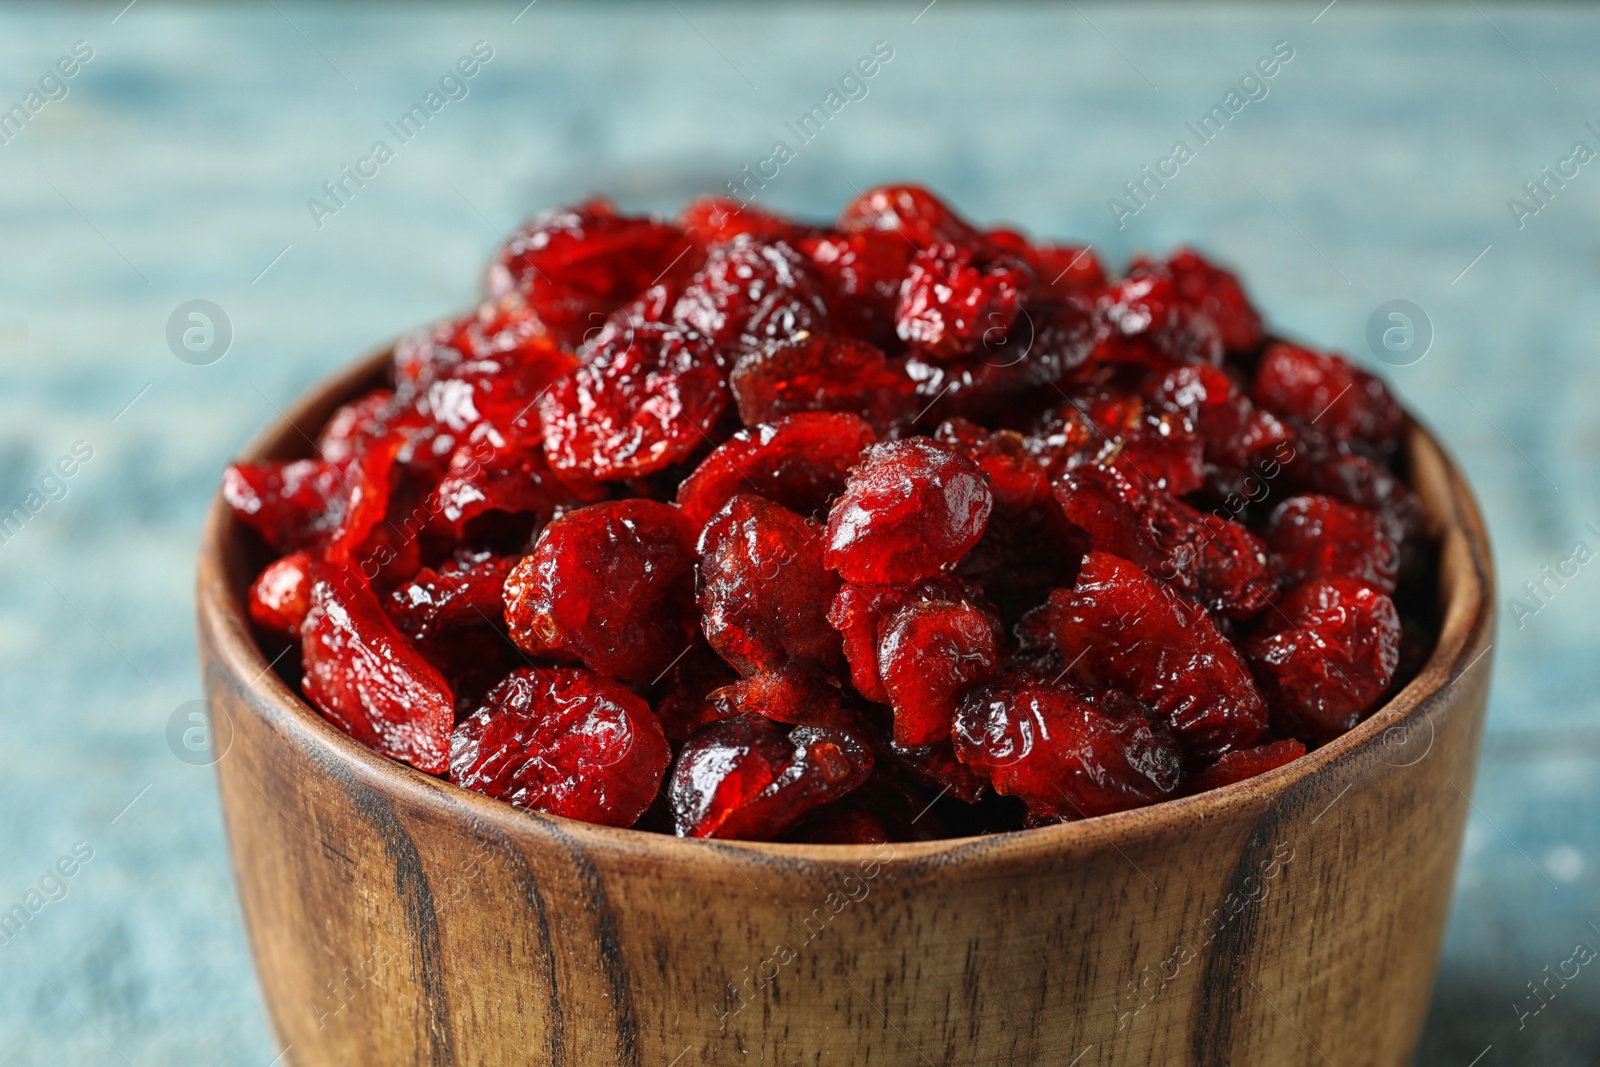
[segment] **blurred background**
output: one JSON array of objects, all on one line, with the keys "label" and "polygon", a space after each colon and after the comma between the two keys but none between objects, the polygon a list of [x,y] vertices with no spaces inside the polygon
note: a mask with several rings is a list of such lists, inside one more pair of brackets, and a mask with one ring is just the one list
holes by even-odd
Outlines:
[{"label": "blurred background", "polygon": [[[1386,8],[1345,0],[1230,6],[1003,5],[914,0],[858,5],[571,4],[562,0],[390,9],[268,1],[231,7],[117,1],[0,11],[0,516],[23,506],[25,519],[0,527],[0,911],[39,892],[45,904],[0,950],[0,1060],[26,1064],[272,1064],[279,1051],[263,1015],[233,890],[211,772],[181,744],[188,703],[200,697],[192,640],[192,580],[197,531],[222,469],[249,436],[314,380],[396,332],[469,305],[490,251],[523,216],[600,191],[629,209],[671,212],[696,193],[723,191],[785,140],[797,151],[758,195],[763,205],[827,218],[860,189],[897,178],[927,183],[973,219],[1091,242],[1109,265],[1188,241],[1236,267],[1278,330],[1346,351],[1380,372],[1457,453],[1481,495],[1496,542],[1502,601],[1489,729],[1421,1065],[1590,1064],[1600,1044],[1600,976],[1584,970],[1545,1005],[1530,991],[1581,945],[1600,946],[1600,747],[1593,620],[1600,605],[1600,299],[1600,16],[1586,8],[1473,2]],[[1293,56],[1167,184],[1141,204],[1123,188],[1156,162],[1273,49]],[[809,144],[786,130],[882,41],[893,57]],[[418,134],[403,143],[387,129],[468,54],[483,60]],[[324,189],[384,140],[394,151],[375,176],[331,200]]]}]

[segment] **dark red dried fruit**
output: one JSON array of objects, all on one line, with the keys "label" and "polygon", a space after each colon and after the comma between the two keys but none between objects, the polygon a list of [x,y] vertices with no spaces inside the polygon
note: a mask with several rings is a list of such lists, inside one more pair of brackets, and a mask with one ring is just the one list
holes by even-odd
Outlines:
[{"label": "dark red dried fruit", "polygon": [[721,244],[745,233],[765,240],[797,241],[812,230],[790,220],[767,212],[748,203],[715,196],[701,196],[688,203],[679,214],[679,223],[690,238],[705,245]]},{"label": "dark red dried fruit", "polygon": [[882,703],[890,702],[878,666],[879,641],[887,623],[904,608],[922,601],[976,601],[977,593],[960,581],[946,576],[939,576],[903,586],[864,586],[845,583],[840,586],[828,610],[827,621],[840,632],[854,687],[867,700]]},{"label": "dark red dried fruit", "polygon": [[501,624],[504,614],[504,584],[512,561],[502,557],[486,554],[479,558],[453,561],[437,570],[425,568],[390,595],[387,604],[388,613],[401,631],[414,640],[422,641],[445,632],[480,626]]},{"label": "dark red dried fruit", "polygon": [[1170,738],[1154,730],[1140,713],[1110,716],[1067,688],[1015,675],[972,691],[961,706],[955,722],[955,755],[988,777],[998,793],[1020,797],[1035,818],[1078,819],[1146,805],[1173,795],[1180,777],[1180,754]]},{"label": "dark red dried fruit", "polygon": [[1098,551],[1119,553],[1162,581],[1200,600],[1208,609],[1232,618],[1249,618],[1264,610],[1276,592],[1276,584],[1268,568],[1266,547],[1243,526],[1212,513],[1201,513],[1160,490],[1140,484],[1118,468],[1089,465],[1072,469],[1056,481],[1056,492],[1066,516],[1088,532],[1090,543]]},{"label": "dark red dried fruit", "polygon": [[450,740],[450,778],[455,784],[533,811],[612,826],[631,827],[654,799],[672,754],[660,726],[647,704],[622,685],[579,668],[524,668],[513,671],[455,731]]},{"label": "dark red dried fruit", "polygon": [[1060,653],[1075,678],[1094,688],[1116,688],[1143,703],[1171,730],[1189,759],[1210,762],[1228,751],[1257,744],[1267,726],[1267,710],[1238,651],[1218,631],[1206,612],[1131,562],[1099,551],[1088,554],[1075,587],[1056,591],[1051,598],[1051,620]]},{"label": "dark red dried fruit", "polygon": [[846,233],[881,231],[899,234],[916,247],[922,248],[937,242],[974,243],[981,237],[977,230],[926,189],[913,185],[893,185],[874,188],[860,195],[845,206],[837,220],[837,228]]},{"label": "dark red dried fruit", "polygon": [[1253,401],[1305,427],[1315,425],[1341,442],[1361,442],[1386,455],[1396,450],[1403,421],[1401,409],[1381,380],[1336,355],[1317,352],[1282,342],[1269,347],[1260,361],[1252,389]]},{"label": "dark red dried fruit", "polygon": [[673,320],[709,340],[727,354],[769,340],[787,340],[802,332],[826,333],[829,313],[822,297],[823,284],[808,260],[783,241],[764,241],[744,234],[712,249],[703,267],[686,286],[672,313]]},{"label": "dark red dried fruit", "polygon": [[1119,468],[1140,484],[1150,484],[1175,496],[1189,494],[1204,484],[1204,442],[1191,420],[1184,414],[1160,410],[1132,394],[1105,388],[1083,389],[1037,419],[1032,427],[1029,449],[1054,475],[1089,464]]},{"label": "dark red dried fruit", "polygon": [[1400,560],[1399,550],[1375,513],[1324,496],[1306,493],[1285,499],[1270,515],[1263,536],[1278,571],[1287,586],[1299,585],[1316,578],[1350,578],[1365,582],[1384,594],[1394,593]]},{"label": "dark red dried fruit", "polygon": [[247,604],[250,617],[257,625],[281,637],[296,639],[300,637],[302,625],[311,605],[311,570],[314,561],[308,552],[297,552],[276,560],[263,569],[248,591]]},{"label": "dark red dried fruit", "polygon": [[901,287],[916,249],[900,235],[871,230],[850,234],[831,234],[803,239],[797,245],[828,284],[830,292],[829,306],[834,328],[882,347],[896,342],[894,318]]},{"label": "dark red dried fruit", "polygon": [[993,677],[999,667],[1001,635],[999,619],[967,601],[921,601],[903,608],[883,626],[877,653],[879,672],[894,715],[894,742],[904,747],[917,747],[949,739],[955,709],[968,688]]},{"label": "dark red dried fruit", "polygon": [[[1060,300],[1092,294],[1106,284],[1107,278],[1102,264],[1088,245],[1041,244],[1033,243],[1019,250],[1032,268],[1036,279],[1036,292],[1041,299]],[[992,244],[996,234],[992,231],[985,236]]]},{"label": "dark red dried fruit", "polygon": [[1196,776],[1187,785],[1187,791],[1193,793],[1218,788],[1255,777],[1291,762],[1307,752],[1306,746],[1298,740],[1290,739],[1274,742],[1254,748],[1226,753],[1219,761]]},{"label": "dark red dried fruit", "polygon": [[840,583],[823,565],[821,525],[764,498],[738,494],[705,526],[699,541],[701,626],[710,645],[744,676],[777,672],[791,666],[810,666],[828,673],[842,665],[839,634],[829,626],[825,614]]},{"label": "dark red dried fruit", "polygon": [[[1230,352],[1246,353],[1258,348],[1265,336],[1262,322],[1235,275],[1210,263],[1193,250],[1184,248],[1165,260],[1164,267],[1173,279],[1179,297],[1216,324],[1224,347]],[[1132,273],[1140,273],[1137,265]]]},{"label": "dark red dried fruit", "polygon": [[935,359],[951,359],[984,347],[998,350],[1005,344],[1018,313],[1033,284],[1032,273],[1020,259],[1007,255],[990,255],[944,242],[924,249],[914,257],[902,285],[895,317],[897,337]]},{"label": "dark red dried fruit", "polygon": [[405,762],[432,775],[447,771],[455,698],[445,678],[410,645],[389,619],[361,574],[355,568],[314,564],[311,606],[302,626],[303,690],[308,700],[345,733],[380,754]]},{"label": "dark red dried fruit", "polygon": [[1148,369],[1164,369],[1174,364],[1219,363],[1224,352],[1218,326],[1208,317],[1194,308],[1180,296],[1171,274],[1163,268],[1149,268],[1106,287],[1096,298],[1095,311],[1099,335],[1094,357],[1101,363],[1131,364]]},{"label": "dark red dried fruit", "polygon": [[304,548],[316,552],[323,551],[342,517],[346,482],[336,465],[320,460],[295,460],[232,464],[225,470],[222,487],[223,495],[236,517],[257,531],[271,548],[284,553]]},{"label": "dark red dried fruit", "polygon": [[599,673],[628,680],[653,681],[688,645],[694,622],[688,612],[694,562],[693,533],[675,508],[648,499],[606,501],[569,512],[546,527],[532,553],[514,566],[505,583],[506,621],[513,639],[526,653],[578,660]]},{"label": "dark red dried fruit", "polygon": [[857,414],[882,436],[909,425],[914,417],[915,385],[902,368],[890,362],[879,349],[865,341],[838,335],[811,334],[784,341],[771,341],[746,353],[734,367],[728,379],[741,420],[748,428],[796,413],[832,411]]},{"label": "dark red dried fruit", "polygon": [[710,453],[678,488],[677,503],[692,527],[699,531],[733,496],[742,493],[758,494],[805,517],[825,516],[829,504],[844,490],[847,473],[862,451],[877,439],[870,426],[854,415],[839,413],[802,413],[739,432]]},{"label": "dark red dried fruit", "polygon": [[986,479],[977,464],[922,437],[873,446],[850,476],[845,492],[835,503],[829,515],[826,562],[846,580],[858,584],[906,584],[938,572],[944,566],[956,563],[981,537],[994,503]]},{"label": "dark red dried fruit", "polygon": [[859,737],[842,730],[801,726],[787,733],[769,719],[755,715],[744,715],[707,725],[682,747],[667,789],[676,835],[687,837],[774,840],[815,808],[849,794],[867,780],[874,764],[871,750]]},{"label": "dark red dried fruit", "polygon": [[1152,404],[1167,411],[1187,417],[1203,444],[1205,461],[1219,467],[1241,469],[1273,459],[1284,462],[1283,448],[1294,440],[1293,432],[1270,412],[1255,406],[1223,369],[1201,364],[1174,368],[1155,384],[1151,394]]},{"label": "dark red dried fruit", "polygon": [[863,728],[858,715],[844,708],[839,689],[817,682],[805,669],[792,667],[778,672],[759,674],[736,680],[708,695],[708,702],[715,711],[714,719],[723,719],[745,714],[757,714],[775,721],[792,725],[833,726],[860,732]]},{"label": "dark red dried fruit", "polygon": [[702,726],[724,717],[727,709],[709,700],[711,694],[737,681],[739,676],[697,635],[688,651],[669,668],[661,683],[662,692],[654,707],[668,740],[676,745],[684,741]]},{"label": "dark red dried fruit", "polygon": [[491,297],[515,290],[522,293],[538,317],[565,345],[576,346],[584,334],[618,306],[653,284],[692,248],[692,242],[677,228],[649,218],[622,216],[605,200],[593,200],[575,207],[547,211],[517,231],[498,253],[485,285]]},{"label": "dark red dried fruit", "polygon": [[1268,702],[1276,730],[1308,741],[1326,741],[1355,726],[1374,708],[1394,677],[1399,658],[1400,620],[1392,600],[1363,582],[1339,578],[1314,580],[1291,590],[1266,618],[1264,628],[1241,641],[1241,648]]},{"label": "dark red dried fruit", "polygon": [[486,447],[464,447],[451,457],[447,474],[440,480],[428,504],[434,526],[456,541],[465,540],[495,517],[528,516],[535,525],[543,526],[560,508],[597,502],[606,496],[604,487],[575,475],[563,476],[551,470],[541,449],[535,447],[512,446],[492,450]]}]

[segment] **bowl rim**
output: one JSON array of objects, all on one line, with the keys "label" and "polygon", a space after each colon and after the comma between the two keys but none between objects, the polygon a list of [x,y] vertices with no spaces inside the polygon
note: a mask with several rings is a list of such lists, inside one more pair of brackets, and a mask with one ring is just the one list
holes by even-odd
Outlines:
[{"label": "bowl rim", "polygon": [[[985,857],[1019,861],[1181,835],[1183,828],[1241,814],[1254,815],[1287,799],[1302,784],[1330,768],[1356,760],[1398,732],[1404,737],[1419,718],[1428,718],[1454,685],[1493,650],[1494,572],[1487,533],[1479,507],[1456,462],[1435,436],[1407,409],[1403,448],[1413,468],[1432,464],[1441,498],[1426,509],[1430,531],[1440,539],[1440,632],[1433,651],[1412,680],[1368,718],[1333,741],[1269,772],[1223,787],[1088,819],[989,835],[891,844],[893,859],[941,865]],[[243,705],[324,767],[337,764],[356,781],[417,809],[425,809],[468,830],[475,823],[519,841],[540,832],[556,834],[590,851],[657,861],[691,863],[709,851],[785,866],[840,868],[882,859],[883,845],[818,844],[684,838],[656,832],[607,826],[519,809],[374,753],[329,723],[273,671],[250,626],[241,590],[230,578],[229,557],[243,531],[218,489],[202,528],[197,575],[197,622],[202,643],[239,688]],[[395,346],[390,342],[315,382],[250,439],[236,461],[247,462],[305,452],[334,408],[385,382]]]}]

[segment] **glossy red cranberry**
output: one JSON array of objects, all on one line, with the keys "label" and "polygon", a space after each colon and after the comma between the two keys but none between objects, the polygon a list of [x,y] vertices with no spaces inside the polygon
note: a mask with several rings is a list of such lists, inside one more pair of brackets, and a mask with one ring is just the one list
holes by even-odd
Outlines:
[{"label": "glossy red cranberry", "polygon": [[1317,494],[1303,494],[1287,498],[1272,511],[1263,534],[1278,571],[1286,585],[1299,585],[1316,578],[1350,578],[1365,582],[1381,593],[1393,594],[1400,565],[1399,550],[1376,513]]},{"label": "glossy red cranberry", "polygon": [[276,560],[265,568],[251,585],[247,595],[247,606],[250,617],[260,627],[280,637],[299,639],[302,625],[311,605],[311,595],[313,558],[308,552],[297,552]]},{"label": "glossy red cranberry", "polygon": [[898,338],[934,359],[949,359],[987,347],[996,350],[1003,345],[1033,284],[1032,273],[1020,259],[1005,254],[994,256],[943,242],[921,250],[912,261],[902,286],[895,319]]},{"label": "glossy red cranberry", "polygon": [[826,613],[840,582],[823,564],[823,534],[820,525],[764,498],[738,494],[706,526],[699,541],[701,627],[712,647],[745,676],[781,671],[792,664],[829,672],[841,666],[840,636],[827,622]]},{"label": "glossy red cranberry", "polygon": [[689,609],[694,561],[692,532],[674,507],[645,499],[605,501],[569,512],[545,528],[531,554],[516,564],[505,582],[505,616],[512,638],[527,654],[578,660],[600,674],[627,680],[652,681],[688,647],[693,624]]},{"label": "glossy red cranberry", "polygon": [[1206,611],[1128,561],[1096,550],[1087,556],[1075,588],[1059,590],[1051,597],[1051,622],[1059,648],[1072,676],[1088,686],[1117,689],[1146,705],[1172,732],[1189,760],[1212,761],[1229,751],[1257,745],[1268,724],[1266,708],[1246,666],[1232,644],[1219,633]]},{"label": "glossy red cranberry", "polygon": [[880,231],[898,234],[917,248],[923,248],[937,242],[974,243],[980,236],[977,230],[926,189],[913,185],[880,186],[867,191],[846,205],[837,221],[838,229],[848,234],[872,231]]},{"label": "glossy red cranberry", "polygon": [[823,284],[809,261],[783,241],[765,241],[749,235],[741,235],[712,249],[703,267],[686,286],[672,313],[675,321],[710,341],[732,359],[732,353],[771,340],[787,340],[802,332],[826,333],[830,314],[822,296]]},{"label": "glossy red cranberry", "polygon": [[447,771],[455,697],[444,677],[420,655],[391,622],[358,569],[319,563],[312,568],[311,607],[302,625],[303,690],[308,700],[341,730],[372,750],[437,776]]},{"label": "glossy red cranberry", "polygon": [[900,235],[876,230],[847,234],[829,234],[803,239],[797,245],[828,284],[831,321],[836,329],[882,347],[896,342],[894,319],[902,284],[916,249]]},{"label": "glossy red cranberry", "polygon": [[1392,681],[1398,664],[1401,631],[1398,614],[1391,599],[1363,582],[1346,578],[1317,579],[1292,589],[1265,620],[1263,628],[1243,640],[1241,648],[1266,696],[1276,729],[1290,736],[1317,742],[1329,740],[1359,723],[1375,706]]},{"label": "glossy red cranberry", "polygon": [[485,553],[451,561],[438,570],[423,568],[410,581],[393,592],[386,603],[389,615],[408,637],[420,641],[448,632],[502,623],[504,614],[504,585],[512,560]]},{"label": "glossy red cranberry", "polygon": [[935,574],[944,566],[956,563],[981,537],[994,502],[985,477],[974,462],[923,437],[873,446],[849,477],[845,492],[835,503],[829,515],[826,563],[846,580],[858,584],[904,584]]},{"label": "glossy red cranberry", "polygon": [[674,829],[677,836],[774,840],[814,809],[849,794],[867,780],[874,764],[871,749],[853,733],[827,728],[797,727],[787,733],[770,719],[755,715],[743,715],[709,724],[683,745],[667,788]]},{"label": "glossy red cranberry", "polygon": [[973,689],[962,705],[955,721],[955,755],[989,779],[998,793],[1020,797],[1036,818],[1078,819],[1146,805],[1174,794],[1180,777],[1180,754],[1170,738],[1154,730],[1140,712],[1109,716],[1067,688],[1023,677],[1009,676],[994,684]]},{"label": "glossy red cranberry", "polygon": [[863,340],[837,335],[808,334],[788,340],[768,342],[745,353],[730,373],[729,384],[742,422],[749,428],[802,412],[833,412],[857,414],[882,436],[903,429],[914,421],[916,386],[901,366],[890,362],[878,348]]},{"label": "glossy red cranberry", "polygon": [[1255,402],[1295,422],[1309,426],[1319,426],[1337,440],[1365,442],[1385,455],[1396,449],[1403,420],[1402,411],[1382,381],[1338,356],[1279,342],[1269,347],[1260,361],[1251,393]]},{"label": "glossy red cranberry", "polygon": [[1249,300],[1238,278],[1230,272],[1212,264],[1191,249],[1181,249],[1165,261],[1164,267],[1173,279],[1179,298],[1216,323],[1224,347],[1230,352],[1247,353],[1259,347],[1265,336],[1261,318]]},{"label": "glossy red cranberry", "polygon": [[1239,750],[1225,754],[1217,762],[1194,777],[1187,785],[1187,791],[1193,793],[1218,788],[1255,777],[1289,763],[1306,753],[1306,746],[1298,740],[1287,739],[1248,749]]},{"label": "glossy red cranberry", "polygon": [[270,547],[283,553],[303,548],[319,552],[324,549],[343,515],[345,482],[341,471],[333,464],[319,459],[232,464],[224,473],[222,491],[235,516],[259,533]]},{"label": "glossy red cranberry", "polygon": [[646,703],[623,685],[578,668],[523,668],[511,672],[453,732],[450,744],[450,780],[460,785],[522,808],[584,821],[623,827],[632,826],[654,799],[672,755],[659,723]]},{"label": "glossy red cranberry", "polygon": [[677,503],[693,529],[700,530],[735,494],[756,493],[803,516],[825,518],[830,504],[843,491],[847,474],[863,450],[877,439],[870,426],[852,414],[819,412],[792,415],[737,433],[711,452],[678,488]]}]

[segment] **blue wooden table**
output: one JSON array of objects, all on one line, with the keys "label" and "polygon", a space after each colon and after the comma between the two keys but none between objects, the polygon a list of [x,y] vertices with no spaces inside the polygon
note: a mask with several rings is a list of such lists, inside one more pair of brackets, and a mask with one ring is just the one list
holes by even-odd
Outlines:
[{"label": "blue wooden table", "polygon": [[[1588,1065],[1600,1048],[1600,975],[1590,966],[1541,1001],[1528,991],[1586,944],[1600,947],[1600,726],[1596,716],[1600,549],[1600,167],[1574,145],[1600,151],[1600,17],[1580,9],[1466,4],[1388,11],[1349,2],[1227,8],[975,7],[921,0],[861,8],[704,7],[687,1],[607,9],[522,0],[443,12],[271,3],[218,10],[111,3],[0,13],[0,514],[22,505],[25,517],[0,530],[0,909],[38,904],[15,935],[0,932],[0,1060],[32,1064],[270,1063],[279,1052],[263,1016],[241,931],[209,769],[177,757],[198,685],[192,652],[191,575],[198,526],[221,469],[250,433],[314,379],[379,339],[468,303],[479,269],[500,236],[529,211],[600,189],[632,208],[668,210],[792,149],[759,196],[777,207],[827,215],[865,185],[910,176],[940,189],[972,216],[1090,240],[1112,259],[1189,240],[1246,267],[1249,285],[1280,329],[1345,349],[1380,369],[1457,450],[1490,513],[1505,598],[1490,724],[1447,945],[1419,1063]],[[790,131],[878,42],[893,55],[806,141]],[[1381,313],[1399,350],[1369,344],[1369,320],[1391,300],[1411,302],[1412,343]],[[190,320],[191,300],[222,310]]]}]

